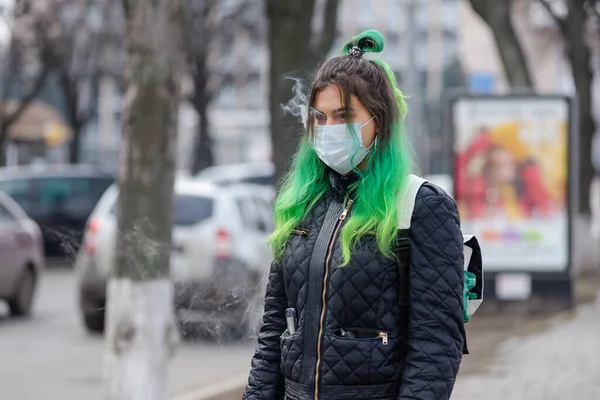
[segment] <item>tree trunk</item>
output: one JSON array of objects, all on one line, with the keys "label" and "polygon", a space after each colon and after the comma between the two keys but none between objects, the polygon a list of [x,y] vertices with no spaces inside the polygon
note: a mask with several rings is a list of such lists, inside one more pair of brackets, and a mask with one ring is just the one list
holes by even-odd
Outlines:
[{"label": "tree trunk", "polygon": [[105,358],[106,400],[165,400],[167,391],[166,368],[178,336],[174,316],[173,290],[169,275],[176,153],[177,120],[184,55],[181,30],[182,2],[175,0],[123,0],[126,19],[126,40],[127,62],[125,70],[126,90],[123,120],[123,138],[118,182],[120,194],[117,201],[117,232],[115,266],[109,280],[107,298],[107,322],[105,342]]},{"label": "tree trunk", "polygon": [[[298,117],[283,113],[281,106],[291,100],[293,81],[285,78],[287,76],[299,78],[307,84],[307,80],[315,66],[329,51],[336,35],[337,8],[338,0],[328,0],[325,7],[325,21],[320,33],[318,40],[312,40],[312,19],[315,7],[315,0],[293,1],[265,0],[267,5],[266,11],[269,24],[269,36],[270,63],[269,82],[270,86],[269,95],[270,128],[275,168],[275,177],[276,183],[284,175],[289,166],[290,161],[297,148],[298,139],[302,133],[301,126],[298,122]],[[310,46],[311,41],[315,44],[314,48]]]},{"label": "tree trunk", "polygon": [[6,156],[7,156],[6,152],[8,143],[8,130],[9,126],[8,126],[0,120],[0,167],[5,167],[7,161]]},{"label": "tree trunk", "polygon": [[587,17],[584,1],[580,0],[568,0],[568,14],[564,26],[564,35],[576,90],[579,127],[579,150],[578,175],[580,180],[579,185],[579,213],[587,216],[591,214],[590,199],[590,189],[594,173],[591,153],[593,137],[595,133],[596,126],[592,111],[592,91],[593,73],[590,67],[591,59],[590,50],[585,41],[585,32]]},{"label": "tree trunk", "polygon": [[501,58],[507,80],[512,88],[523,88],[532,89],[533,85],[525,57],[521,46],[514,29],[511,18],[511,12],[512,0],[491,1],[489,0],[469,0],[473,9],[491,29]]},{"label": "tree trunk", "polygon": [[324,11],[323,25],[319,35],[318,36],[318,44],[315,53],[315,59],[312,64],[317,65],[321,60],[330,51],[337,36],[337,19],[339,3],[339,0],[327,0],[325,4]]},{"label": "tree trunk", "polygon": [[78,122],[71,125],[73,136],[71,141],[69,144],[69,164],[77,164],[79,161],[81,136],[82,126]]},{"label": "tree trunk", "polygon": [[69,125],[72,131],[73,137],[69,145],[69,163],[74,164],[79,163],[80,145],[80,136],[84,123],[83,119],[79,116],[79,94],[77,91],[76,83],[72,81],[67,68],[63,66],[59,69],[60,81],[65,99],[68,116]]},{"label": "tree trunk", "polygon": [[212,145],[212,140],[210,134],[210,123],[208,115],[207,104],[203,102],[196,106],[196,109],[199,115],[199,121],[197,133],[194,142],[194,147],[191,172],[194,176],[204,169],[209,167],[214,164]]},{"label": "tree trunk", "polygon": [[[213,161],[212,142],[210,134],[210,123],[208,113],[208,108],[212,98],[208,88],[209,73],[206,56],[207,50],[207,46],[200,46],[194,56],[195,71],[194,72],[194,95],[192,99],[192,103],[199,117],[198,128],[194,140],[192,155],[191,171],[193,175],[208,167],[213,165]],[[205,24],[208,16],[204,16],[202,20]]]}]

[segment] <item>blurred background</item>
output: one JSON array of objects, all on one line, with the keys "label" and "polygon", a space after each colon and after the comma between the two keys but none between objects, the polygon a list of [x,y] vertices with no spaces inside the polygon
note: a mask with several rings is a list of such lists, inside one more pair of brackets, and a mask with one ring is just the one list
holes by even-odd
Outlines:
[{"label": "blurred background", "polygon": [[[261,280],[270,262],[270,250],[263,244],[273,228],[271,205],[275,195],[274,183],[285,172],[301,131],[302,98],[319,61],[340,54],[341,45],[364,29],[377,29],[385,36],[385,50],[379,55],[391,65],[411,107],[407,124],[420,172],[455,196],[466,228],[480,236],[490,266],[482,315],[469,324],[470,355],[465,360],[454,399],[499,394],[512,399],[597,399],[600,387],[590,384],[600,373],[600,307],[596,297],[600,287],[600,120],[600,1],[584,0],[187,0],[186,62],[178,120],[177,171],[171,272],[176,282],[176,307],[184,340],[169,368],[171,399],[237,399],[246,378],[253,349],[264,284]],[[101,398],[101,370],[107,275],[112,267],[116,224],[115,207],[125,88],[124,14],[120,0],[0,0],[0,300],[0,399],[16,400]],[[508,181],[519,190],[520,213],[510,211],[495,184]],[[485,137],[497,152],[479,153],[477,138]],[[539,361],[550,356],[554,364]]]}]

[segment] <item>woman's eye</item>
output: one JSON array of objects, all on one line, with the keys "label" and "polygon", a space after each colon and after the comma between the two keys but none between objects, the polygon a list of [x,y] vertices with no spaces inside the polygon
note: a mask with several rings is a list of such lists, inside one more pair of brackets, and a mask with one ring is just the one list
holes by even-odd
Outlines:
[{"label": "woman's eye", "polygon": [[321,125],[325,123],[326,123],[326,117],[322,115],[316,115],[315,118],[315,123]]},{"label": "woman's eye", "polygon": [[338,116],[339,119],[341,120],[345,120],[346,116],[346,114],[344,113],[340,113]]}]

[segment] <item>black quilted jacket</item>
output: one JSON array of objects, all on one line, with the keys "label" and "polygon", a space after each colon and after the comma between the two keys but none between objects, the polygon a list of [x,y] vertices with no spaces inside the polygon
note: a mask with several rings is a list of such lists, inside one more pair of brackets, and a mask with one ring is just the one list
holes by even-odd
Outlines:
[{"label": "black quilted jacket", "polygon": [[[353,208],[344,211],[343,200],[332,191],[321,200],[290,238],[283,259],[271,267],[267,288],[263,323],[243,400],[303,400],[307,399],[340,400],[369,399],[377,400],[406,399],[449,400],[462,357],[464,334],[462,296],[463,286],[463,266],[462,237],[456,205],[441,189],[427,183],[421,187],[417,197],[410,231],[400,231],[397,249],[401,260],[410,260],[408,268],[402,269],[398,261],[384,257],[377,249],[375,236],[364,237],[354,251],[349,265],[338,269],[341,258],[338,231]],[[298,311],[298,330],[290,336],[286,330],[285,310],[290,306]]]}]

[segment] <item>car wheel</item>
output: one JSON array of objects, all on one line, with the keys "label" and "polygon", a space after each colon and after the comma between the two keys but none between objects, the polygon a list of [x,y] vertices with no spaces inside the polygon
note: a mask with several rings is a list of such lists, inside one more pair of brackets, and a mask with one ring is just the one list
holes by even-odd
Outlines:
[{"label": "car wheel", "polygon": [[23,316],[29,314],[34,295],[35,287],[35,277],[33,271],[29,268],[27,268],[20,279],[17,289],[13,298],[8,301],[10,312],[12,316]]},{"label": "car wheel", "polygon": [[104,310],[95,310],[91,311],[83,312],[83,320],[86,328],[90,333],[97,334],[103,334],[104,330],[105,322],[105,314]]}]

